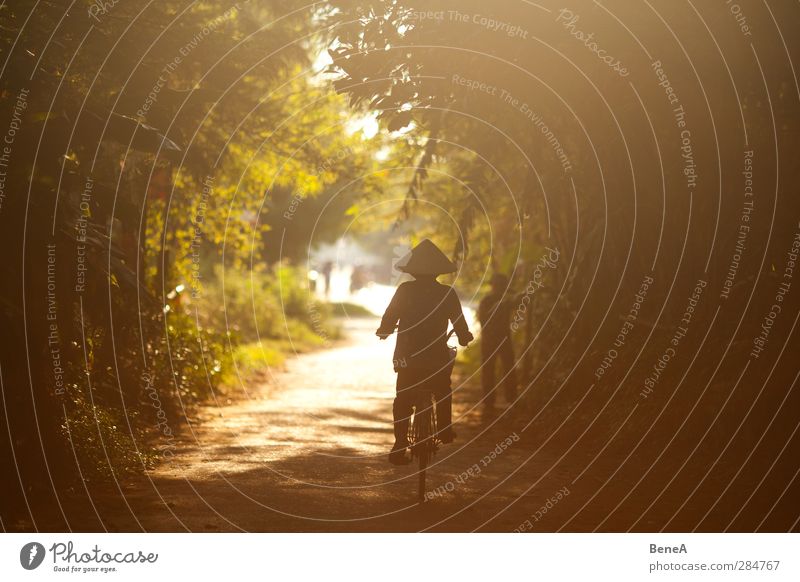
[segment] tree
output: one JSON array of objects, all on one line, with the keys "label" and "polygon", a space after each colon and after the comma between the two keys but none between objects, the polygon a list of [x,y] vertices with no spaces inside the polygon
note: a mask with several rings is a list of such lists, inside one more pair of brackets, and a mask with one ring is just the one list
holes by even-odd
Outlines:
[{"label": "tree", "polygon": [[[5,336],[2,343],[3,407],[3,469],[20,479],[5,480],[1,513],[7,527],[23,519],[30,526],[64,527],[72,510],[82,511],[91,484],[116,479],[153,463],[152,443],[166,455],[186,401],[207,395],[233,357],[235,336],[209,326],[211,298],[203,299],[202,276],[212,277],[219,266],[241,271],[266,260],[262,242],[274,196],[289,192],[301,198],[316,196],[360,176],[372,162],[359,135],[347,131],[344,100],[316,79],[312,66],[319,22],[314,8],[278,1],[236,3],[134,2],[75,5],[63,2],[0,6],[0,36],[5,62],[1,80],[3,120],[13,120],[17,129],[4,183],[0,239],[12,260],[2,264],[2,308]],[[255,287],[270,286],[257,278],[274,276],[269,270],[255,269]]]}]

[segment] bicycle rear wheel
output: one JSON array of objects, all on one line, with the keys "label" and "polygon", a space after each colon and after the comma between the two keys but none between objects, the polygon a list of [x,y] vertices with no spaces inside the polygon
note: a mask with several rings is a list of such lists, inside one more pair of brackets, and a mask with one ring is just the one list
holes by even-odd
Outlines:
[{"label": "bicycle rear wheel", "polygon": [[418,460],[418,501],[421,505],[425,501],[426,489],[426,473],[427,467],[436,449],[436,420],[434,404],[430,393],[422,393],[415,406],[413,425],[413,440],[412,453]]}]

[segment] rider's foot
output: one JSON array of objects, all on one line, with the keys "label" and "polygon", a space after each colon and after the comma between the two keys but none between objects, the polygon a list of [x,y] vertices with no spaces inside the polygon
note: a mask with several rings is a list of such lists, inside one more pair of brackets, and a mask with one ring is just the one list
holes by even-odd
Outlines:
[{"label": "rider's foot", "polygon": [[395,443],[389,455],[389,462],[394,465],[406,465],[410,463],[411,459],[406,456],[406,451],[408,444],[399,443]]}]

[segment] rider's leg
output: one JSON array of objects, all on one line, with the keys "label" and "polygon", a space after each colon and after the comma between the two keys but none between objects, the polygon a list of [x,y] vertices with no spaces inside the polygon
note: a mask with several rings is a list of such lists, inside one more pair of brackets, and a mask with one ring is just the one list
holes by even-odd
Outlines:
[{"label": "rider's leg", "polygon": [[406,451],[409,445],[407,434],[410,414],[405,411],[404,396],[398,396],[395,400],[393,410],[395,417],[394,426],[395,442],[389,454],[389,463],[396,465],[404,465],[410,463],[411,459],[406,455]]},{"label": "rider's leg", "polygon": [[414,380],[408,370],[399,370],[396,389],[396,397],[393,404],[393,422],[395,442],[389,455],[389,462],[396,465],[403,465],[409,463],[410,459],[406,455],[406,450],[409,445],[408,438],[408,431],[413,402],[412,391]]},{"label": "rider's leg", "polygon": [[409,445],[407,436],[410,417],[412,410],[407,398],[403,395],[398,394],[394,401],[393,407],[395,444],[394,449],[405,448]]},{"label": "rider's leg", "polygon": [[452,429],[452,395],[450,374],[452,369],[449,367],[438,374],[437,382],[437,386],[434,392],[436,403],[437,429],[441,440],[446,443],[452,442],[455,435]]},{"label": "rider's leg", "polygon": [[395,449],[408,447],[408,431],[409,421],[413,411],[412,407],[413,405],[412,391],[414,384],[414,379],[412,374],[407,370],[400,370],[398,373],[396,389],[396,397],[393,404],[393,412],[395,443]]}]

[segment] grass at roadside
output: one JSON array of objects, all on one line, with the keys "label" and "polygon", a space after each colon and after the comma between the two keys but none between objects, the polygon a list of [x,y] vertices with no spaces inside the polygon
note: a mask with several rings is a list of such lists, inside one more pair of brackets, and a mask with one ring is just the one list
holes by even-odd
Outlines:
[{"label": "grass at roadside", "polygon": [[283,370],[287,357],[329,347],[331,343],[341,338],[341,328],[333,322],[327,322],[316,331],[305,325],[289,320],[284,338],[267,338],[241,344],[234,348],[233,359],[235,366],[227,370],[220,382],[223,391],[242,382],[251,382],[267,379],[270,370]]},{"label": "grass at roadside", "polygon": [[330,304],[331,310],[333,315],[338,317],[357,318],[376,317],[376,315],[363,306],[357,304],[346,302],[342,302],[338,303],[334,303]]}]

